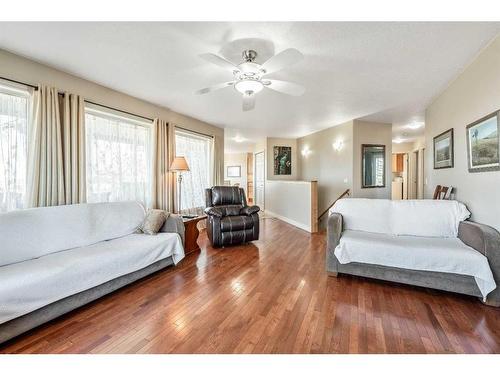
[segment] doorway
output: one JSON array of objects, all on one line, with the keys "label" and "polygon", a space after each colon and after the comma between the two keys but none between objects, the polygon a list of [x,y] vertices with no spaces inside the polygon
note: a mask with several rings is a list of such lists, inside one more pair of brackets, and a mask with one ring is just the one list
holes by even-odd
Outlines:
[{"label": "doorway", "polygon": [[255,174],[254,172],[255,180],[255,204],[259,206],[263,211],[265,207],[265,151],[260,152],[256,153],[254,158],[255,162]]}]

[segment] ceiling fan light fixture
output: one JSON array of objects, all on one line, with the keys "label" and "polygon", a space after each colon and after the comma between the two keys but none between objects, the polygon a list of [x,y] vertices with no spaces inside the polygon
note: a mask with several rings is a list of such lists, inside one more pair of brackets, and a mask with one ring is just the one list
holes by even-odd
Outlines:
[{"label": "ceiling fan light fixture", "polygon": [[256,94],[263,90],[265,86],[276,92],[293,96],[301,96],[305,91],[304,87],[292,82],[269,79],[262,79],[266,75],[281,70],[295,63],[304,57],[297,49],[289,48],[273,56],[262,64],[256,62],[257,52],[253,50],[245,50],[242,54],[242,61],[237,65],[220,56],[210,53],[198,55],[205,60],[232,72],[233,76],[233,80],[229,82],[224,82],[196,91],[195,94],[205,94],[231,86],[242,96],[242,110],[246,112],[255,109]]},{"label": "ceiling fan light fixture", "polygon": [[242,94],[247,94],[249,93],[254,94],[259,92],[263,89],[263,85],[260,81],[254,80],[242,80],[237,82],[234,86],[236,90]]}]

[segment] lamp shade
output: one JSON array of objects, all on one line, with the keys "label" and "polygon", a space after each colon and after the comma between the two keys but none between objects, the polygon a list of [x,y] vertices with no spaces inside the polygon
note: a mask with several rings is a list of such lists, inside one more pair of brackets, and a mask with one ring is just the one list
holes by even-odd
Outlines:
[{"label": "lamp shade", "polygon": [[175,157],[171,164],[170,169],[172,171],[189,171],[189,167],[185,158],[186,157],[180,156],[182,157]]}]

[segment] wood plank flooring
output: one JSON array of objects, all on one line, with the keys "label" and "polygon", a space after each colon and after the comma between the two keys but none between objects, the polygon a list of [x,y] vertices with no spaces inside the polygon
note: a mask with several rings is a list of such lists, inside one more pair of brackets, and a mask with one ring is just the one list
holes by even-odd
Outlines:
[{"label": "wood plank flooring", "polygon": [[0,346],[1,353],[500,353],[500,309],[484,306],[476,298],[344,275],[334,278],[327,276],[325,270],[325,233],[312,235],[276,219],[266,218],[261,221],[261,239],[251,244],[223,249],[211,249],[204,231],[200,236],[201,253],[191,254],[179,264],[150,276]]}]

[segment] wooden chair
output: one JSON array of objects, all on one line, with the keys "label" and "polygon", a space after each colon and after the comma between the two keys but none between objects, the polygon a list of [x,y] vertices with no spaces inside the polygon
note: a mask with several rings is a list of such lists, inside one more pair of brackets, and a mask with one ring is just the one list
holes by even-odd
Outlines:
[{"label": "wooden chair", "polygon": [[449,200],[453,187],[449,187],[438,185],[437,185],[434,192],[433,199],[438,200],[442,200],[444,199]]}]

